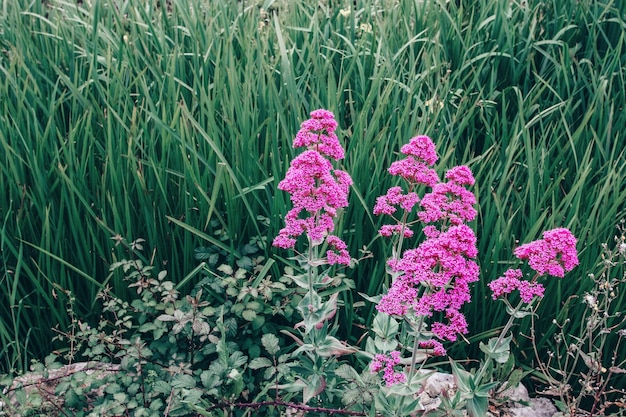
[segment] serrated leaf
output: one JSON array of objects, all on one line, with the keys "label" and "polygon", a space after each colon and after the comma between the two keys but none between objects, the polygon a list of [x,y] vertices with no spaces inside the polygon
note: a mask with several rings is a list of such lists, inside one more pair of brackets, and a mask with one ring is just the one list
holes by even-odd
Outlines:
[{"label": "serrated leaf", "polygon": [[175,388],[193,389],[196,385],[196,380],[190,375],[178,374],[172,379],[171,386]]},{"label": "serrated leaf", "polygon": [[235,351],[230,357],[230,364],[233,368],[237,368],[243,366],[247,361],[247,356],[246,356],[240,351]]},{"label": "serrated leaf", "polygon": [[248,256],[244,256],[236,261],[237,266],[245,270],[251,270],[254,265],[252,261]]},{"label": "serrated leaf", "polygon": [[262,345],[269,354],[273,356],[277,354],[280,349],[279,344],[279,339],[275,335],[271,333],[267,333],[262,336],[261,341]]},{"label": "serrated leaf", "polygon": [[160,380],[159,381],[155,381],[152,385],[153,390],[157,393],[160,393],[166,395],[170,395],[172,388],[168,382]]},{"label": "serrated leaf", "polygon": [[358,380],[360,379],[358,374],[355,369],[351,366],[347,364],[343,364],[341,365],[335,369],[335,375],[341,378],[348,380]]},{"label": "serrated leaf", "polygon": [[273,377],[277,370],[275,367],[268,367],[270,368],[266,368],[264,374],[264,380],[268,381],[269,380]]},{"label": "serrated leaf", "polygon": [[267,358],[263,357],[258,357],[253,359],[252,359],[249,364],[249,368],[254,370],[272,366],[272,362]]},{"label": "serrated leaf", "polygon": [[157,320],[165,322],[178,321],[178,319],[172,315],[164,314],[163,314],[159,316],[158,315]]},{"label": "serrated leaf", "polygon": [[254,244],[246,243],[241,250],[241,253],[244,255],[248,255],[253,254],[259,251],[258,245]]},{"label": "serrated leaf", "polygon": [[209,248],[202,246],[201,247],[195,248],[194,251],[194,258],[197,260],[205,260],[209,258],[211,256],[212,252]]}]

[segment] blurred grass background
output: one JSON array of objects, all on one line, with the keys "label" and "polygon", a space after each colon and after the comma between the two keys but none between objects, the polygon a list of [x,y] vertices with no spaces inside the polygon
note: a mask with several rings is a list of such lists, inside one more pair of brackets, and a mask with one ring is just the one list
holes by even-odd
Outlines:
[{"label": "blurred grass background", "polygon": [[[478,344],[506,322],[506,312],[488,296],[486,284],[507,269],[516,243],[538,239],[544,229],[568,226],[579,239],[581,266],[562,280],[549,280],[538,318],[541,348],[550,345],[553,316],[582,313],[583,305],[562,309],[568,297],[584,294],[592,285],[586,276],[599,263],[600,245],[611,240],[617,223],[626,217],[626,97],[626,2],[605,0],[477,1],[471,2],[426,0],[286,1],[133,0],[35,1],[3,1],[0,13],[0,196],[0,370],[26,370],[30,360],[53,350],[51,327],[68,325],[62,290],[73,291],[82,318],[96,312],[95,293],[106,284],[122,295],[127,285],[108,276],[108,265],[125,254],[112,237],[143,238],[156,264],[167,268],[171,277],[183,277],[196,266],[195,247],[219,244],[235,254],[242,245],[260,236],[271,240],[282,226],[281,216],[289,209],[288,196],[275,190],[294,155],[291,140],[312,109],[327,108],[336,114],[347,153],[342,165],[355,179],[350,204],[339,225],[354,257],[364,245],[376,254],[351,273],[359,291],[372,295],[381,292],[387,248],[375,233],[384,220],[372,216],[375,198],[396,182],[385,172],[405,142],[419,133],[433,137],[441,157],[439,171],[467,163],[475,173],[479,215],[476,223],[483,280],[473,288],[473,302],[465,308],[471,328],[470,344],[458,343],[449,350],[454,358],[476,357]],[[350,308],[359,298],[356,292],[345,297],[344,337],[354,344],[372,315],[372,306]],[[531,366],[528,339],[517,338],[517,356]],[[267,256],[286,256],[268,247]],[[518,331],[528,334],[529,320]]]}]

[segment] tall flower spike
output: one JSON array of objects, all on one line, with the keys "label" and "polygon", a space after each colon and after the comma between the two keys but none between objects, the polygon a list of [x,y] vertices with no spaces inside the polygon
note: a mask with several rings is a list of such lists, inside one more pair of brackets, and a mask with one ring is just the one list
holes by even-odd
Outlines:
[{"label": "tall flower spike", "polygon": [[[468,333],[467,322],[460,310],[463,304],[470,301],[469,284],[478,280],[479,268],[475,260],[478,253],[476,246],[476,237],[472,229],[464,223],[473,220],[476,215],[474,194],[465,188],[474,184],[475,180],[470,169],[464,165],[451,168],[445,175],[446,182],[440,182],[438,175],[431,167],[438,159],[433,141],[428,136],[416,136],[400,149],[406,158],[392,163],[389,172],[405,179],[413,190],[413,185],[422,184],[433,189],[420,200],[415,191],[403,195],[401,187],[391,187],[385,195],[378,197],[373,214],[387,214],[397,220],[397,224],[383,226],[378,233],[386,237],[402,233],[404,237],[411,237],[414,233],[407,227],[406,216],[399,220],[394,217],[399,207],[409,213],[417,203],[422,209],[417,216],[424,225],[423,231],[426,238],[417,248],[405,250],[400,259],[394,258],[388,260],[388,266],[394,273],[394,281],[377,306],[378,311],[391,315],[412,315],[424,318],[433,317],[434,313],[444,317],[444,322],[434,321],[430,327],[431,333],[440,340],[455,341],[458,334]],[[424,348],[431,348],[434,355],[445,354],[445,350],[439,341],[433,339],[422,344]]]},{"label": "tall flower spike", "polygon": [[291,194],[292,208],[285,217],[285,225],[273,242],[274,246],[286,249],[294,248],[299,236],[306,234],[311,244],[319,245],[326,241],[330,247],[327,253],[329,263],[350,264],[350,257],[346,249],[346,245],[340,238],[330,235],[334,229],[334,220],[339,209],[348,206],[348,193],[353,181],[347,172],[334,170],[331,163],[323,156],[325,155],[338,159],[343,158],[344,152],[334,132],[337,126],[332,113],[325,110],[317,110],[311,113],[311,119],[302,123],[301,128],[294,140],[294,147],[305,146],[306,150],[292,161],[284,179],[279,183],[278,188]]}]

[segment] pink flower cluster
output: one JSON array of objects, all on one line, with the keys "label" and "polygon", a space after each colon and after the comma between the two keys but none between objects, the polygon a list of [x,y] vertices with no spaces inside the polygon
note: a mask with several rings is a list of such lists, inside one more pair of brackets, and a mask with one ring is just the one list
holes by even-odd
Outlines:
[{"label": "pink flower cluster", "polygon": [[522,279],[524,275],[520,269],[510,269],[505,272],[503,276],[489,283],[488,285],[492,292],[492,297],[494,300],[503,295],[511,293],[515,290],[519,290],[522,301],[526,303],[530,303],[534,297],[542,298],[545,290],[542,284],[527,281]]},{"label": "pink flower cluster", "polygon": [[425,341],[419,342],[419,347],[432,350],[432,354],[435,356],[444,356],[446,355],[446,351],[441,342],[438,341],[434,339],[430,339]]},{"label": "pink flower cluster", "polygon": [[465,166],[458,166],[451,169],[446,173],[445,178],[449,181],[434,184],[432,191],[424,196],[420,203],[423,210],[418,215],[421,221],[425,223],[431,223],[443,220],[447,220],[456,225],[473,220],[477,213],[473,206],[477,203],[474,194],[467,190],[464,186],[473,186],[475,181],[469,168]]},{"label": "pink flower cluster", "polygon": [[464,334],[468,332],[466,318],[459,311],[463,304],[470,301],[470,291],[469,284],[478,280],[479,268],[474,259],[477,254],[475,233],[466,224],[452,226],[446,230],[434,234],[434,229],[428,229],[431,236],[420,244],[417,248],[406,250],[400,260],[389,262],[391,269],[401,274],[392,284],[387,294],[383,296],[377,307],[378,310],[387,314],[402,316],[410,313],[425,317],[432,317],[434,312],[443,312],[448,323],[434,322],[431,327],[432,332],[442,340],[455,341],[457,333]]},{"label": "pink flower cluster", "polygon": [[435,164],[438,158],[434,144],[428,136],[421,135],[413,138],[406,144],[402,146],[401,152],[408,156],[401,160],[393,162],[388,170],[391,175],[400,176],[412,184],[421,184],[429,186],[436,184],[439,180],[437,173],[430,167]]},{"label": "pink flower cluster", "polygon": [[579,264],[576,247],[576,238],[567,228],[557,228],[543,232],[543,239],[537,240],[520,246],[514,250],[515,256],[522,260],[528,260],[529,266],[539,274],[543,275],[547,274],[556,277],[563,277],[565,273],[571,270]]},{"label": "pink flower cluster", "polygon": [[381,354],[376,354],[370,365],[370,370],[372,373],[376,373],[382,370],[384,371],[383,377],[388,387],[398,383],[402,383],[406,381],[406,375],[402,372],[395,371],[395,366],[399,364],[401,360],[400,352],[396,351],[392,351],[389,356]]},{"label": "pink flower cluster", "polygon": [[345,154],[343,148],[339,143],[335,131],[338,125],[332,112],[322,109],[318,109],[310,113],[311,118],[303,122],[293,142],[293,147],[305,147],[310,150],[314,150],[322,154],[337,160],[343,159]]},{"label": "pink flower cluster", "polygon": [[[383,226],[379,232],[386,237],[401,233],[406,237],[411,237],[413,233],[404,222],[394,216],[399,207],[409,213],[416,205],[420,207],[417,217],[425,226],[423,230],[426,238],[417,248],[405,250],[400,259],[392,259],[387,262],[396,277],[389,290],[382,298],[377,307],[380,312],[400,316],[410,314],[423,317],[432,317],[436,313],[445,320],[432,322],[430,329],[439,340],[455,341],[458,334],[468,333],[467,322],[460,310],[463,304],[470,301],[470,283],[478,280],[479,268],[475,260],[477,253],[475,233],[466,223],[473,220],[476,215],[474,195],[465,187],[473,185],[475,181],[470,169],[464,165],[450,169],[445,175],[446,182],[442,182],[431,167],[438,159],[433,141],[428,136],[416,136],[400,150],[408,157],[392,164],[388,172],[406,179],[411,190],[419,184],[433,188],[420,199],[415,192],[404,193],[401,187],[391,187],[385,195],[378,198],[373,213],[392,216],[398,224]],[[445,355],[445,350],[438,340],[433,339],[426,342],[420,342],[420,346],[433,349],[434,355]]]},{"label": "pink flower cluster", "polygon": [[[515,256],[521,260],[528,260],[529,265],[539,276],[546,275],[557,277],[563,277],[565,273],[572,270],[579,262],[577,254],[575,237],[567,228],[557,228],[543,232],[543,238],[520,246],[514,250]],[[523,272],[519,269],[509,269],[502,276],[488,284],[492,292],[492,298],[495,299],[519,289],[521,300],[526,303],[530,303],[534,297],[543,297],[544,289],[543,285],[534,281],[530,282],[523,279]]]},{"label": "pink flower cluster", "polygon": [[329,235],[334,229],[334,222],[338,209],[348,206],[348,193],[353,181],[346,171],[334,170],[329,160],[324,155],[337,159],[344,158],[344,152],[335,133],[337,124],[331,112],[322,109],[311,112],[311,118],[303,123],[294,141],[294,147],[303,146],[309,148],[292,161],[284,179],[279,183],[278,188],[291,194],[293,208],[285,215],[285,225],[273,242],[273,246],[288,249],[294,248],[298,237],[306,233],[312,245],[319,245],[326,241],[329,247],[326,258],[330,264],[350,264],[350,258],[346,245],[339,237]]}]

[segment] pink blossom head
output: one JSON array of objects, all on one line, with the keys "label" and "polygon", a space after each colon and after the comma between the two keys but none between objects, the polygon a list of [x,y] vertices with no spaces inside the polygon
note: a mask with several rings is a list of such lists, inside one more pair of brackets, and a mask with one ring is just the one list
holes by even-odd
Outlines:
[{"label": "pink blossom head", "polygon": [[545,274],[557,277],[563,277],[565,273],[570,271],[579,264],[576,247],[576,239],[572,233],[566,228],[557,228],[543,232],[543,239],[537,240],[520,246],[514,250],[515,256],[523,260],[527,260],[530,267],[541,275]]},{"label": "pink blossom head", "polygon": [[488,285],[492,292],[492,297],[494,300],[502,296],[506,296],[516,290],[519,290],[521,300],[526,303],[529,303],[536,297],[542,298],[544,294],[544,289],[543,285],[523,280],[523,272],[519,269],[508,269],[503,276],[489,283]]},{"label": "pink blossom head", "polygon": [[413,138],[406,144],[402,146],[401,152],[408,157],[401,160],[393,162],[388,170],[391,175],[399,176],[405,179],[412,184],[423,184],[431,187],[439,181],[437,173],[430,167],[434,165],[438,159],[434,143],[428,136],[421,135]]},{"label": "pink blossom head", "polygon": [[397,206],[408,212],[412,210],[415,205],[419,202],[419,198],[417,194],[412,192],[405,194],[402,193],[402,188],[398,186],[395,186],[388,189],[386,195],[379,196],[373,211],[375,215],[385,214],[388,215],[393,215],[397,210]]},{"label": "pink blossom head", "polygon": [[383,372],[383,377],[388,387],[398,383],[406,382],[406,375],[402,372],[395,370],[396,365],[400,364],[401,360],[400,352],[396,351],[391,351],[389,356],[381,354],[376,354],[370,365],[370,371],[373,373],[377,373],[382,370]]},{"label": "pink blossom head", "polygon": [[426,194],[419,203],[423,210],[417,214],[421,221],[427,224],[447,219],[452,224],[457,225],[471,221],[475,218],[477,212],[474,207],[476,200],[474,194],[464,187],[474,184],[474,179],[470,169],[462,165],[449,170],[446,174],[447,182],[438,183],[433,186],[431,192]]},{"label": "pink blossom head", "polygon": [[[325,238],[334,230],[334,220],[339,209],[348,206],[348,191],[353,181],[346,172],[339,170],[333,170],[331,163],[318,152],[314,150],[306,150],[292,161],[284,179],[279,183],[278,188],[291,194],[292,208],[285,217],[285,225],[273,242],[273,246],[287,249],[294,248],[298,237],[305,233],[312,245],[319,245],[323,243]],[[331,249],[330,261],[334,263],[346,263],[346,255],[342,249]]]},{"label": "pink blossom head", "polygon": [[401,147],[401,152],[406,155],[411,156],[429,166],[434,165],[438,159],[438,157],[434,143],[428,136],[422,135],[411,138],[409,142]]},{"label": "pink blossom head", "polygon": [[471,186],[475,184],[475,180],[473,175],[469,167],[465,166],[456,166],[446,172],[445,177],[449,182],[459,185],[464,186]]},{"label": "pink blossom head", "polygon": [[424,349],[432,350],[432,355],[435,356],[445,356],[447,352],[442,343],[435,339],[430,339],[428,340],[419,342],[419,347],[420,347]]},{"label": "pink blossom head", "polygon": [[412,156],[408,156],[408,157],[398,161],[393,162],[388,170],[391,175],[399,176],[403,178],[411,184],[422,184],[431,187],[438,183],[439,178],[436,172],[425,164]]},{"label": "pink blossom head", "polygon": [[351,261],[351,258],[347,250],[347,246],[345,242],[338,237],[333,235],[329,235],[326,239],[328,245],[327,256],[327,260],[330,265],[336,264],[349,265]]},{"label": "pink blossom head", "polygon": [[311,118],[303,122],[293,142],[293,147],[305,147],[310,150],[315,150],[322,154],[338,160],[344,158],[345,154],[343,147],[340,144],[335,132],[338,125],[332,112],[322,109],[318,109],[310,113]]}]

